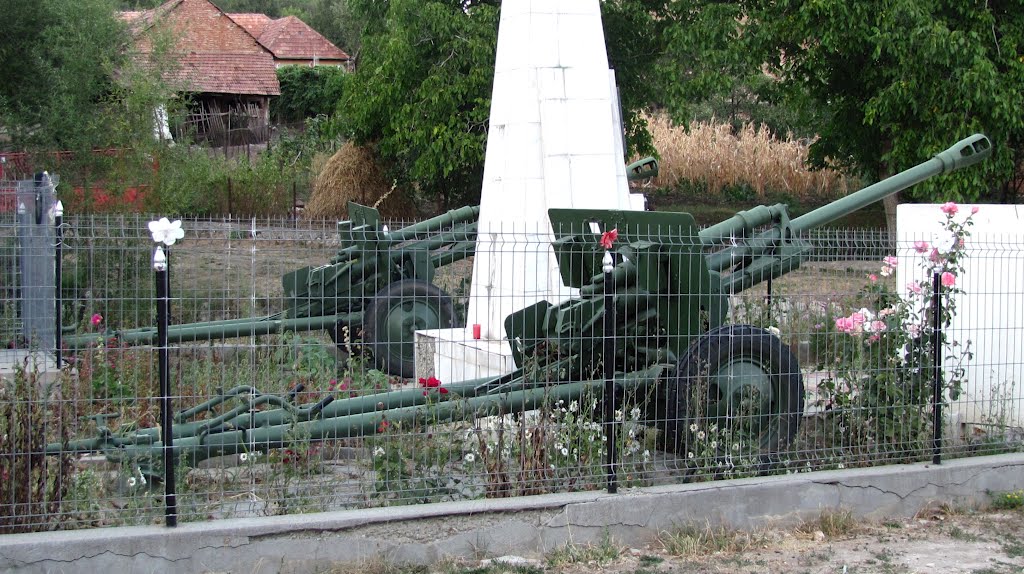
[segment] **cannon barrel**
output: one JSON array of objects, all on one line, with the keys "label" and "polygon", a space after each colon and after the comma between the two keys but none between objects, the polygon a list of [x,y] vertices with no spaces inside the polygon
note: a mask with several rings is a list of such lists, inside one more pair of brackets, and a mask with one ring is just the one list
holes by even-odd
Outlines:
[{"label": "cannon barrel", "polygon": [[792,230],[797,233],[825,225],[852,212],[916,184],[933,176],[942,174],[973,165],[984,160],[992,154],[992,147],[988,138],[981,134],[976,134],[962,140],[925,162],[796,218],[791,221]]},{"label": "cannon barrel", "polygon": [[[300,408],[290,406],[250,414],[250,402],[246,402],[213,419],[174,426],[174,457],[184,456],[191,464],[209,457],[240,453],[255,448],[262,450],[287,446],[295,435],[321,440],[372,435],[381,431],[382,420],[392,424],[418,423],[428,416],[435,423],[464,419],[467,415],[488,416],[533,409],[545,402],[579,399],[587,391],[599,393],[605,384],[604,379],[542,384],[528,382],[522,371],[501,377],[470,380],[444,386],[451,391],[432,399],[425,398],[420,388],[366,395],[350,399],[328,400]],[[157,428],[147,428],[128,434],[115,434],[102,427],[97,437],[47,445],[45,452],[49,454],[102,451],[113,460],[136,459],[156,460],[163,447]],[[616,374],[615,381],[620,388],[641,393],[657,382],[665,370],[665,365],[656,365],[640,371]],[[239,387],[179,415],[199,415],[233,397],[255,391],[249,387]],[[273,395],[258,395],[252,403],[285,405],[287,400]],[[434,400],[429,411],[423,407],[429,400]]]},{"label": "cannon barrel", "polygon": [[[981,134],[975,134],[958,142],[946,150],[937,154],[929,160],[791,220],[790,228],[795,234],[822,226],[931,177],[976,164],[991,155],[992,147],[988,138]],[[702,230],[699,234],[702,244],[710,246],[732,239],[747,237],[758,227],[778,222],[785,209],[783,205],[769,206],[759,206],[747,211],[741,211],[731,218]],[[711,265],[712,270],[721,266]]]}]

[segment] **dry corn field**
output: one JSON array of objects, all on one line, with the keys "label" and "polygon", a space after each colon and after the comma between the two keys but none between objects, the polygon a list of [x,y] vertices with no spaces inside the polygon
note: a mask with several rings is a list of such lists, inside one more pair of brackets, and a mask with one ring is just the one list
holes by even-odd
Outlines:
[{"label": "dry corn field", "polygon": [[801,199],[840,196],[856,188],[845,176],[834,170],[810,170],[806,165],[808,143],[789,137],[780,140],[764,126],[756,128],[749,123],[736,133],[726,124],[707,122],[693,122],[686,128],[672,123],[666,115],[649,115],[647,119],[655,146],[660,156],[660,175],[652,182],[655,187],[666,189],[676,188],[683,182],[703,182],[709,195],[718,195],[728,186],[749,186],[761,198],[769,192],[781,192]]}]

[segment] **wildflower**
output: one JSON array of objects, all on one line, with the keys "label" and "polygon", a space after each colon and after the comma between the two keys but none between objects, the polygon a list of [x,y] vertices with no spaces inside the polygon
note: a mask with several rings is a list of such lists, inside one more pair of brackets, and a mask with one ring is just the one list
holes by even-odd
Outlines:
[{"label": "wildflower", "polygon": [[613,247],[613,243],[617,240],[618,236],[617,228],[608,231],[603,233],[600,242],[600,246],[605,249],[610,249]]},{"label": "wildflower", "polygon": [[568,450],[567,448],[563,447],[560,451],[563,456],[567,456],[569,451]]},{"label": "wildflower", "polygon": [[248,454],[244,452],[239,455],[239,461],[243,463],[247,462],[248,458]]},{"label": "wildflower", "polygon": [[717,440],[713,440],[712,442],[711,440],[710,447],[712,449],[717,449],[718,444]]},{"label": "wildflower", "polygon": [[630,412],[630,416],[632,420],[637,420],[640,418],[641,412],[640,408],[638,407],[634,407]]},{"label": "wildflower", "polygon": [[952,287],[955,285],[956,277],[953,273],[947,271],[941,274],[940,279],[942,286],[947,287]]},{"label": "wildflower", "polygon": [[381,446],[377,446],[373,451],[373,456],[375,457],[379,457],[384,455],[385,453],[385,449]]},{"label": "wildflower", "polygon": [[643,460],[643,462],[648,462],[650,461],[651,455],[649,450],[645,449],[642,454]]},{"label": "wildflower", "polygon": [[700,431],[699,433],[698,431],[697,438],[700,440],[704,440],[706,437],[706,435],[704,431]]},{"label": "wildflower", "polygon": [[563,444],[560,442],[556,442],[554,446],[556,450],[562,450],[563,448]]},{"label": "wildflower", "polygon": [[734,452],[738,452],[740,447],[739,443],[735,443],[732,445],[732,449]]},{"label": "wildflower", "polygon": [[569,412],[576,412],[578,409],[578,402],[574,400],[572,401],[571,401],[568,408]]},{"label": "wildflower", "polygon": [[103,319],[102,315],[98,313],[95,314],[91,316],[91,323],[94,327],[99,325],[102,323]]},{"label": "wildflower", "polygon": [[614,417],[616,421],[621,421],[623,417],[623,411],[621,410],[616,410],[614,414]]},{"label": "wildflower", "polygon": [[947,202],[940,207],[940,210],[948,216],[951,217],[955,215],[958,211],[958,205],[954,202]]},{"label": "wildflower", "polygon": [[469,463],[473,463],[475,460],[475,455],[472,453],[467,453],[464,458],[465,462]]},{"label": "wildflower", "polygon": [[691,432],[695,432],[698,430],[698,426],[696,423],[692,423],[689,427]]},{"label": "wildflower", "polygon": [[134,488],[136,485],[136,481],[135,477],[129,477],[127,480],[127,484],[129,488]]},{"label": "wildflower", "polygon": [[379,424],[377,429],[379,433],[383,433],[387,431],[389,424],[387,420],[386,419],[382,419],[382,420]]},{"label": "wildflower", "polygon": [[689,452],[688,453],[688,457],[689,459],[693,459],[695,456],[693,452],[691,451]]}]

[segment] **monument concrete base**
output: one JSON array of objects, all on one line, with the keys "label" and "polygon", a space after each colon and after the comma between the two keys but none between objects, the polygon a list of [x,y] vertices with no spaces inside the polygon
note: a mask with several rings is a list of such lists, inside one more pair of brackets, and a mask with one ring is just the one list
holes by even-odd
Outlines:
[{"label": "monument concrete base", "polygon": [[453,328],[416,331],[415,338],[416,376],[425,378],[433,376],[445,383],[488,377],[495,377],[511,372],[516,368],[507,340],[497,340],[473,339],[472,328]]}]

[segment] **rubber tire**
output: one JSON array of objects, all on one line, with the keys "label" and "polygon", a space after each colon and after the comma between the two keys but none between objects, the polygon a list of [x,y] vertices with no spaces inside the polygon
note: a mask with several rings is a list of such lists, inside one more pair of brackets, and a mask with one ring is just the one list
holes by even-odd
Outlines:
[{"label": "rubber tire", "polygon": [[[771,390],[770,422],[759,444],[760,458],[767,464],[771,463],[773,454],[785,449],[795,437],[802,419],[804,403],[804,385],[797,359],[779,339],[766,330],[748,325],[728,325],[713,329],[694,340],[681,359],[665,393],[667,415],[664,428],[665,450],[674,452],[685,459],[690,449],[688,434],[690,425],[698,420],[692,416],[690,389],[701,375],[714,376],[722,368],[738,360],[758,366],[767,375]],[[731,417],[727,414],[725,418],[728,424]]]},{"label": "rubber tire", "polygon": [[[430,283],[415,279],[405,279],[389,284],[378,292],[364,310],[362,330],[364,344],[368,344],[373,354],[374,362],[378,369],[387,373],[405,378],[415,377],[414,330],[454,328],[455,318],[454,306],[450,296],[442,290]],[[409,325],[408,338],[393,342],[389,337],[389,332],[386,328],[391,315],[399,305],[406,304],[410,301],[421,305],[425,303],[428,310],[433,312]]]}]

